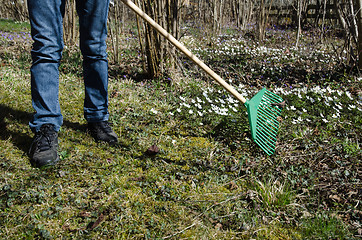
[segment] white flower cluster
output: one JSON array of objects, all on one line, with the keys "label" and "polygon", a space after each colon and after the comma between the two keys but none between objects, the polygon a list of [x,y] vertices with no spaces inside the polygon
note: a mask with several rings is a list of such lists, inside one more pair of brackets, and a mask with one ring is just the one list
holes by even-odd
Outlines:
[{"label": "white flower cluster", "polygon": [[[223,35],[211,40],[215,45],[215,48],[208,48],[200,47],[190,36],[186,36],[183,38],[183,42],[192,49],[193,52],[199,57],[201,55],[216,56],[226,56],[249,55],[253,57],[259,57],[261,56],[267,61],[276,63],[296,60],[300,62],[310,61],[325,64],[334,63],[338,61],[336,56],[328,54],[328,51],[321,48],[319,49],[313,49],[305,47],[297,48],[293,47],[285,49],[279,48],[273,48],[259,45],[258,43],[251,44],[248,41],[241,37],[237,38]],[[206,42],[206,39],[201,40]]]},{"label": "white flower cluster", "polygon": [[[350,92],[346,91],[330,89],[330,87],[322,88],[318,86],[310,88],[305,87],[299,88],[277,88],[270,90],[274,93],[287,100],[289,95],[296,96],[299,100],[285,107],[287,111],[295,111],[298,117],[290,119],[292,124],[309,123],[313,121],[312,119],[319,118],[322,122],[327,123],[335,119],[339,119],[347,111],[357,110],[362,111],[362,98],[356,101]],[[184,112],[201,117],[205,114],[216,114],[222,116],[231,116],[239,111],[241,103],[224,90],[216,90],[210,87],[203,89],[202,95],[190,99],[180,96],[181,103],[176,110],[179,113]],[[236,87],[236,88],[242,96],[249,99],[257,93],[261,89],[250,88],[242,84]],[[325,114],[313,111],[314,105],[321,105],[321,104],[325,106]],[[346,101],[341,102],[341,98],[352,102],[346,105]],[[297,107],[292,104],[297,104],[298,101],[302,103]]]},{"label": "white flower cluster", "polygon": [[216,90],[210,87],[203,89],[202,95],[190,99],[182,96],[179,97],[181,102],[176,110],[179,113],[184,112],[192,115],[196,114],[197,117],[201,117],[207,114],[216,114],[222,116],[230,116],[238,112],[238,107],[239,109],[240,104],[237,100],[230,96],[226,91],[222,90]]},{"label": "white flower cluster", "polygon": [[[253,57],[263,57],[264,61],[260,63],[260,69],[251,66],[251,73],[268,70],[281,73],[283,71],[283,63],[296,61],[301,62],[309,61],[319,64],[333,64],[338,61],[335,57],[329,54],[328,51],[322,48],[310,50],[312,48],[305,47],[282,49],[262,46],[257,43],[251,44],[242,38],[237,38],[230,36],[225,35],[212,39],[215,47],[211,48],[202,48],[194,45],[189,47],[194,47],[193,51],[198,55],[205,55],[218,57],[228,56],[247,55]],[[338,119],[349,111],[362,111],[362,97],[355,99],[350,92],[339,89],[335,90],[328,86],[326,87],[317,86],[313,87],[301,87],[279,88],[271,89],[271,91],[285,99],[292,95],[297,97],[296,102],[288,102],[292,105],[286,107],[286,110],[297,112],[297,117],[291,119],[291,123],[310,122],[317,118],[326,123],[334,119]],[[237,101],[232,98],[224,91],[222,99],[209,88],[204,91],[202,100],[192,100],[180,99],[183,101],[177,111],[181,112],[183,108],[189,108],[188,112],[197,113],[201,116],[207,112],[225,116],[238,111]],[[254,96],[260,89],[254,89],[241,84],[235,87],[241,94],[247,98]],[[314,110],[316,106],[324,108],[322,116]],[[191,45],[196,42],[186,38],[186,42]],[[284,37],[287,38],[288,32]]]},{"label": "white flower cluster", "polygon": [[[319,85],[314,87],[310,88],[305,87],[288,89],[282,88],[276,88],[272,91],[277,94],[286,96],[291,95],[297,96],[300,100],[304,102],[304,106],[298,109],[293,105],[287,106],[285,110],[295,111],[299,111],[300,115],[297,119],[292,119],[292,123],[295,124],[305,121],[309,122],[311,121],[307,116],[311,116],[312,112],[307,110],[306,108],[313,108],[313,105],[318,104],[324,104],[329,116],[333,119],[337,119],[341,117],[343,109],[344,111],[348,110],[351,111],[355,109],[362,111],[362,100],[355,100],[350,92],[346,91],[332,89],[328,86],[325,88],[321,88]],[[344,106],[340,99],[344,97],[352,103]],[[329,122],[328,118],[321,113],[320,114],[321,120],[325,123]],[[306,117],[303,120],[302,116]],[[311,95],[315,97],[309,96]]]}]

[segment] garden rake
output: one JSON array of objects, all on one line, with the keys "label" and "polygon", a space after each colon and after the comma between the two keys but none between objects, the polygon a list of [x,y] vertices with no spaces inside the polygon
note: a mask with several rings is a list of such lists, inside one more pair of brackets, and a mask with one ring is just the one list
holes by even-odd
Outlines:
[{"label": "garden rake", "polygon": [[122,0],[124,3],[149,24],[163,36],[172,43],[175,47],[181,51],[201,68],[229,92],[246,106],[247,108],[248,115],[252,138],[268,155],[274,154],[277,137],[277,133],[279,128],[279,118],[281,114],[281,104],[284,100],[277,95],[269,91],[264,88],[248,101],[242,96],[231,86],[227,83],[218,75],[213,71],[190,51],[150,17],[146,14],[130,0]]}]

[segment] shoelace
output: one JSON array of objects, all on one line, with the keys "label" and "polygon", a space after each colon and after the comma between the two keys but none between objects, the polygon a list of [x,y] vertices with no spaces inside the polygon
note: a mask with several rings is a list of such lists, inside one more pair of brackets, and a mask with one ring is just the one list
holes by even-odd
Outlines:
[{"label": "shoelace", "polygon": [[105,123],[104,121],[102,125],[104,129],[108,132],[112,131],[111,124],[107,121],[105,121]]},{"label": "shoelace", "polygon": [[104,122],[99,122],[99,124],[94,126],[96,126],[96,130],[95,128],[96,131],[102,130],[106,132],[110,132],[112,131],[111,124],[107,121],[102,121]]},{"label": "shoelace", "polygon": [[48,126],[46,124],[44,127],[43,125],[37,134],[37,144],[39,151],[43,151],[47,150],[51,148],[51,141],[52,143],[51,135],[52,135],[54,131],[52,128],[52,126]]}]

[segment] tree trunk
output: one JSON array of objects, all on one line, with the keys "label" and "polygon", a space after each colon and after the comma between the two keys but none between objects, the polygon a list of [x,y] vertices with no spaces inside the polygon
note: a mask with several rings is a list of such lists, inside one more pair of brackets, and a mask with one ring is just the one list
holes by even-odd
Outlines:
[{"label": "tree trunk", "polygon": [[111,54],[112,60],[116,63],[120,63],[120,44],[121,40],[122,26],[123,22],[121,20],[121,14],[123,18],[125,14],[121,12],[121,8],[120,4],[124,5],[121,2],[117,1],[111,6],[113,7],[110,7],[109,18],[108,17],[109,22],[108,26],[111,40],[112,48],[112,56]]},{"label": "tree trunk", "polygon": [[[143,50],[147,60],[147,72],[150,78],[161,78],[171,72],[173,68],[176,68],[175,52],[174,48],[150,26],[145,22],[143,22],[143,27],[138,27],[144,29],[144,36],[139,38],[144,40],[144,45],[142,42],[140,46],[145,46]],[[145,13],[155,20],[160,25],[176,38],[179,36],[179,22],[181,19],[179,18],[180,0],[141,0],[138,5],[139,5],[141,9],[144,9]],[[141,30],[138,34],[142,34]]]},{"label": "tree trunk", "polygon": [[[343,29],[346,29],[347,28],[347,24],[343,16],[343,15],[342,11],[341,6],[339,1],[341,0],[334,0],[334,3],[335,9],[337,13],[338,18]],[[358,1],[360,0],[355,0]]]},{"label": "tree trunk", "polygon": [[69,46],[73,46],[78,43],[78,35],[79,37],[77,25],[76,5],[74,0],[68,0],[66,3],[65,9],[65,13],[63,23],[63,30],[64,34],[63,38],[65,43]]},{"label": "tree trunk", "polygon": [[266,0],[261,0],[260,8],[259,10],[258,29],[259,37],[259,41],[263,41],[265,38],[265,33],[269,17],[269,14],[272,6],[273,0],[270,1],[269,4],[268,11],[266,11]]},{"label": "tree trunk", "polygon": [[259,40],[260,42],[264,40],[265,34],[265,0],[261,0],[259,8],[258,21],[258,34]]},{"label": "tree trunk", "polygon": [[362,0],[356,0],[358,8],[357,20],[358,30],[358,65],[360,70],[362,70],[362,10]]},{"label": "tree trunk", "polygon": [[297,3],[297,17],[298,25],[297,34],[296,43],[295,47],[298,48],[299,42],[299,40],[301,36],[302,31],[301,27],[301,23],[302,9],[302,4],[301,0],[299,0]]},{"label": "tree trunk", "polygon": [[321,31],[321,35],[320,39],[321,37],[321,42],[323,42],[324,34],[325,20],[326,12],[327,0],[324,0],[323,11],[322,24]]}]

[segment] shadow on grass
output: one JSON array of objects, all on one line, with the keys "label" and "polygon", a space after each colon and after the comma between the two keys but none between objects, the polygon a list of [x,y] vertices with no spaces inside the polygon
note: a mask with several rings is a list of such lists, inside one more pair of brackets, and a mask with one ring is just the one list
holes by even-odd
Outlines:
[{"label": "shadow on grass", "polygon": [[19,131],[15,131],[11,130],[8,127],[8,123],[4,120],[7,119],[12,122],[17,122],[23,124],[27,124],[27,123],[31,117],[31,113],[25,112],[26,111],[16,110],[11,108],[5,105],[1,104],[0,105],[0,139],[5,140],[11,138],[12,143],[16,146],[21,150],[27,153],[29,147],[31,143],[31,138],[26,132],[22,132],[19,128]]},{"label": "shadow on grass", "polygon": [[[19,131],[10,130],[8,127],[8,122],[20,123],[22,125],[27,125],[32,116],[32,113],[20,110],[14,109],[10,107],[0,103],[0,139],[5,140],[10,138],[12,143],[22,151],[27,154],[32,141],[32,137],[26,132],[19,129]],[[63,125],[74,130],[79,130],[86,133],[86,126],[81,124],[64,120]]]}]

